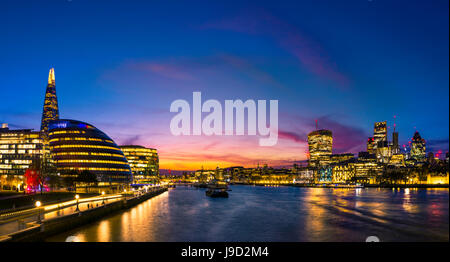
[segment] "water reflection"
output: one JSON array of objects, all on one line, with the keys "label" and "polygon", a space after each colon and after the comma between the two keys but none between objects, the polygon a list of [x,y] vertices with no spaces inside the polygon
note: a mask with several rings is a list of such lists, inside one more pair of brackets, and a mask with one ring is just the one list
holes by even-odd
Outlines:
[{"label": "water reflection", "polygon": [[[99,225],[98,228],[97,237],[98,235],[98,240],[95,241],[102,242],[109,242],[110,240],[110,221],[108,220],[102,220]],[[78,235],[77,236],[78,238]]]},{"label": "water reflection", "polygon": [[364,241],[368,235],[376,235],[383,241],[448,241],[448,189],[429,190],[419,189],[379,189],[375,188],[347,189],[274,187],[232,186],[229,199],[214,199],[205,197],[204,190],[188,187],[178,187],[119,214],[108,217],[102,220],[56,236],[51,237],[47,241],[63,241],[69,236],[75,236],[82,241],[263,241]]}]

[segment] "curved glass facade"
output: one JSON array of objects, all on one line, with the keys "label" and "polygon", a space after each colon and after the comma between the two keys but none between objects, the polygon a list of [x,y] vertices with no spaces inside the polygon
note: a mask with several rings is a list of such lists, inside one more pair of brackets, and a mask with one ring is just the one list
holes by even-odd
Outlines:
[{"label": "curved glass facade", "polygon": [[75,170],[82,171],[87,170],[97,175],[98,181],[108,183],[128,183],[132,181],[132,176],[130,167],[123,153],[113,140],[100,130],[89,124],[74,120],[62,120],[54,120],[49,123],[49,143],[52,156],[59,171],[65,173]]}]

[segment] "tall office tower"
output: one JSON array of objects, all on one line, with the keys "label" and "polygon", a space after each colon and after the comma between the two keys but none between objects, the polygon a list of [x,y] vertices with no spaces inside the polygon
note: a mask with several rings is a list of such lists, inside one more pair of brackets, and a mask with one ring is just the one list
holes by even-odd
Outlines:
[{"label": "tall office tower", "polygon": [[381,122],[376,122],[374,125],[374,150],[373,150],[376,155],[378,163],[379,162],[381,162],[386,163],[389,159],[391,155],[390,149],[388,144],[387,135],[387,123],[388,122],[385,121]]},{"label": "tall office tower", "polygon": [[416,131],[413,137],[411,142],[411,146],[410,157],[418,162],[425,162],[426,158],[426,155],[425,150],[426,152],[425,140],[421,138],[420,134]]},{"label": "tall office tower", "polygon": [[400,153],[400,149],[398,141],[398,134],[399,136],[398,132],[396,132],[394,131],[392,135],[393,140],[392,147],[392,154],[396,154]]},{"label": "tall office tower", "polygon": [[[385,121],[381,122],[376,122],[374,125],[374,134],[373,138],[374,138],[375,147],[378,147],[379,142],[387,141],[387,122]],[[382,145],[383,145],[383,143],[379,144]]]},{"label": "tall office tower", "polygon": [[310,157],[309,164],[311,166],[322,166],[330,164],[332,151],[332,143],[333,141],[332,136],[332,132],[328,130],[316,130],[308,134],[308,139],[309,153]]},{"label": "tall office tower", "polygon": [[57,97],[56,93],[55,80],[54,68],[51,68],[49,72],[48,83],[46,90],[45,98],[44,103],[41,124],[41,130],[45,145],[47,144],[48,136],[48,125],[50,121],[59,119],[59,113]]},{"label": "tall office tower", "polygon": [[375,144],[374,139],[373,137],[369,137],[367,143],[367,152],[370,154],[375,154]]}]

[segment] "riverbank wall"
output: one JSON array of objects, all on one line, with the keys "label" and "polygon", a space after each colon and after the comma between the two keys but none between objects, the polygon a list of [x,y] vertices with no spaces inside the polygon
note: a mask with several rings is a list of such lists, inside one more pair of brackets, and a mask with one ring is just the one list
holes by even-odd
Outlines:
[{"label": "riverbank wall", "polygon": [[130,208],[168,190],[167,188],[163,188],[135,197],[114,202],[104,205],[64,216],[43,220],[41,224],[34,222],[26,224],[26,228],[20,231],[8,235],[1,238],[0,242],[20,242],[39,241],[51,235],[61,233],[77,227],[97,220],[113,213]]}]

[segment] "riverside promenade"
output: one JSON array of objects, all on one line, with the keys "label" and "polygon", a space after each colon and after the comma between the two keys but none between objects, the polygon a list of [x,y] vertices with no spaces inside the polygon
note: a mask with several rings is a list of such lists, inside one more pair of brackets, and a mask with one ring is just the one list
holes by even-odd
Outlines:
[{"label": "riverside promenade", "polygon": [[0,242],[33,241],[37,241],[50,235],[62,232],[93,221],[111,213],[134,206],[152,197],[167,191],[167,187],[151,187],[132,192],[117,194],[113,194],[84,198],[38,207],[0,215]]}]

